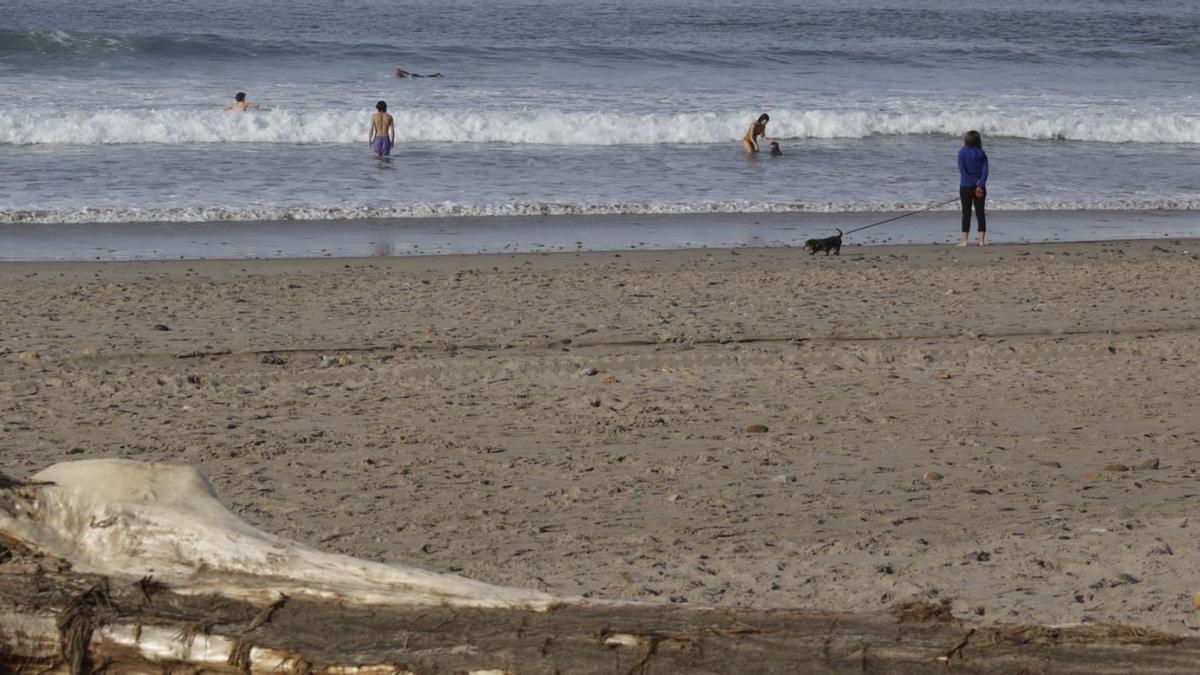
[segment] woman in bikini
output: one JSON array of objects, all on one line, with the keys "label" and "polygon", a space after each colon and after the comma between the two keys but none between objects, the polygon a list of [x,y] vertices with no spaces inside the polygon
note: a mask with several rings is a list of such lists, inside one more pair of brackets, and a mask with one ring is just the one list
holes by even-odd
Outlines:
[{"label": "woman in bikini", "polygon": [[757,139],[761,137],[762,141],[769,141],[765,133],[766,126],[770,118],[768,114],[764,113],[755,121],[750,125],[743,139],[743,145],[746,153],[750,154],[759,152],[759,143]]},{"label": "woman in bikini", "polygon": [[377,156],[382,157],[390,155],[390,151],[394,143],[394,121],[392,116],[387,113],[387,103],[380,100],[376,105],[377,112],[372,115],[369,136],[369,143]]}]

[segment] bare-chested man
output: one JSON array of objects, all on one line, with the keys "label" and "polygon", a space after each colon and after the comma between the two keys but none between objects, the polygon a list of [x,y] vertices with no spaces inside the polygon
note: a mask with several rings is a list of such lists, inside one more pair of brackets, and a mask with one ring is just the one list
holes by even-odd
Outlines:
[{"label": "bare-chested man", "polygon": [[395,134],[393,116],[387,113],[387,103],[379,100],[376,105],[377,112],[372,115],[369,136],[369,142],[376,155],[380,157],[388,156],[394,143]]},{"label": "bare-chested man", "polygon": [[251,103],[246,101],[246,92],[237,92],[235,96],[235,101],[224,106],[224,110],[233,110],[242,111],[259,109],[259,105],[256,103]]}]

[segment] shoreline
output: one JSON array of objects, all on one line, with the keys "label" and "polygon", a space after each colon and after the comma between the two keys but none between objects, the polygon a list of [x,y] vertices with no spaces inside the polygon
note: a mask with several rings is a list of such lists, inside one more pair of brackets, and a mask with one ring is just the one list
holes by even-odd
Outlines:
[{"label": "shoreline", "polygon": [[[6,473],[22,478],[58,461],[104,457],[187,464],[207,474],[230,509],[255,526],[319,549],[560,594],[704,606],[877,612],[909,599],[944,604],[958,617],[1005,623],[1122,623],[1189,635],[1200,633],[1192,596],[1200,587],[1198,555],[1189,544],[1200,431],[1188,406],[1200,392],[1191,373],[1200,359],[1194,306],[1200,239],[970,247],[915,245],[860,247],[828,259],[782,248],[334,259],[0,263],[0,290],[9,327],[0,343],[0,446]],[[322,358],[339,356],[348,364],[322,367]]]},{"label": "shoreline", "polygon": [[[485,217],[307,221],[267,221],[41,224],[0,225],[0,261],[168,260],[173,259],[373,258],[433,255],[582,251],[671,250],[776,247],[801,247],[807,238],[830,236],[836,228],[847,231],[900,214],[884,213],[840,213]],[[1049,243],[1200,237],[1200,211],[1000,211],[989,213],[989,244]],[[954,243],[958,238],[956,212],[930,211],[847,236],[846,249],[863,246]]]}]

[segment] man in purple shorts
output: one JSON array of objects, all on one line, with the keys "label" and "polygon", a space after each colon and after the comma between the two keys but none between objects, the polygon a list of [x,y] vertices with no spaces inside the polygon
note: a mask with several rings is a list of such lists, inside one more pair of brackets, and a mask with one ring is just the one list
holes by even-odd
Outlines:
[{"label": "man in purple shorts", "polygon": [[394,143],[394,121],[392,116],[387,113],[387,103],[379,100],[376,105],[377,112],[372,115],[369,142],[376,155],[380,157],[388,156]]}]

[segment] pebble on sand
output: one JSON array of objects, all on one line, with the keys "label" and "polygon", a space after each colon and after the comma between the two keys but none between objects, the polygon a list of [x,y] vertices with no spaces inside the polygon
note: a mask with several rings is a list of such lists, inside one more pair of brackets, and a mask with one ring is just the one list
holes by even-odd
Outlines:
[{"label": "pebble on sand", "polygon": [[1144,460],[1136,465],[1136,468],[1140,470],[1158,470],[1160,465],[1160,460],[1156,458]]},{"label": "pebble on sand", "polygon": [[940,481],[944,479],[943,475],[937,472],[933,471],[928,471],[922,475],[922,479],[926,481],[933,482]]},{"label": "pebble on sand", "polygon": [[1109,472],[1126,472],[1130,470],[1129,467],[1123,464],[1115,463],[1111,463],[1104,466],[1104,471]]},{"label": "pebble on sand", "polygon": [[18,359],[22,361],[34,361],[40,359],[41,355],[36,351],[23,351],[18,354]]},{"label": "pebble on sand", "polygon": [[1193,598],[1193,607],[1200,610],[1200,593],[1196,593]]},{"label": "pebble on sand", "polygon": [[749,433],[765,433],[769,431],[769,429],[766,425],[758,424],[753,424],[745,427],[745,431]]},{"label": "pebble on sand", "polygon": [[352,360],[349,356],[345,355],[340,355],[337,359],[337,363],[339,367],[343,367],[348,366],[352,364]]},{"label": "pebble on sand", "polygon": [[952,374],[949,372],[942,372],[937,375],[938,379],[947,380],[952,379]]}]

